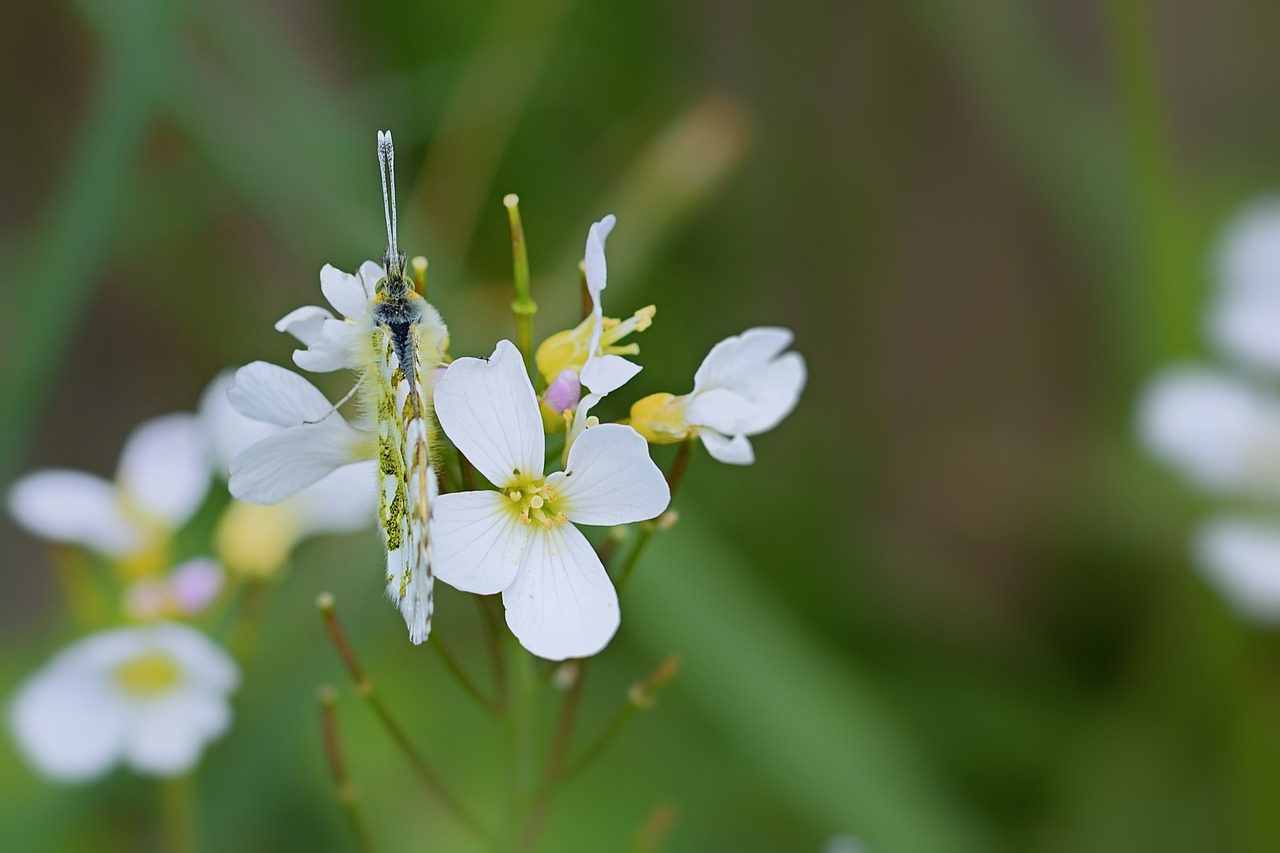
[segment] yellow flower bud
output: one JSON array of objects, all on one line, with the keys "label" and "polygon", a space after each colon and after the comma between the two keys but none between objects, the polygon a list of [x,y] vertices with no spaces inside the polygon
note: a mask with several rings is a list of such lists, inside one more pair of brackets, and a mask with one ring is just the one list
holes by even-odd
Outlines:
[{"label": "yellow flower bud", "polygon": [[644,398],[632,405],[629,424],[648,441],[657,444],[666,444],[677,443],[686,439],[691,435],[692,429],[685,419],[684,411],[686,398],[675,396],[669,393],[657,393]]}]

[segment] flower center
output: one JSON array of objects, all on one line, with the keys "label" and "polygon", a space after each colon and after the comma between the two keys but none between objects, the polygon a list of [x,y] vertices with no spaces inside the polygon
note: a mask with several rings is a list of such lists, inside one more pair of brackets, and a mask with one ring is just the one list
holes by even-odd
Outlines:
[{"label": "flower center", "polygon": [[504,491],[512,503],[512,510],[517,513],[522,524],[536,523],[547,529],[567,522],[567,518],[556,507],[557,496],[551,488],[545,484],[544,479],[508,486]]},{"label": "flower center", "polygon": [[167,655],[157,652],[149,652],[119,665],[114,672],[117,683],[127,691],[137,696],[151,698],[167,692],[174,688],[181,680],[181,671],[175,661]]}]

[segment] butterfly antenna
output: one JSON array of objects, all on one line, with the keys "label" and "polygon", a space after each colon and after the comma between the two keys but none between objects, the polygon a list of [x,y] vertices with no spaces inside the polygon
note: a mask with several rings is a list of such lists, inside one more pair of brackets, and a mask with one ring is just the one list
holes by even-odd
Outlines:
[{"label": "butterfly antenna", "polygon": [[388,266],[398,266],[397,226],[394,175],[394,148],[390,131],[378,131],[378,156],[384,204],[384,217],[387,229],[388,249]]}]

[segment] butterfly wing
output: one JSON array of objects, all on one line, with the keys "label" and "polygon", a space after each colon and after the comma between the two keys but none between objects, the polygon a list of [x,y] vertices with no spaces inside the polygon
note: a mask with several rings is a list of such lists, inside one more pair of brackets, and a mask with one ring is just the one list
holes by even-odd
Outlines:
[{"label": "butterfly wing", "polygon": [[436,477],[430,463],[430,431],[422,393],[421,360],[415,356],[411,367],[413,380],[401,369],[387,330],[381,328],[374,334],[377,355],[372,373],[378,429],[378,452],[381,484],[379,517],[387,554],[387,593],[400,609],[408,627],[411,643],[420,644],[429,636],[433,606],[430,542],[431,507],[438,492]]}]

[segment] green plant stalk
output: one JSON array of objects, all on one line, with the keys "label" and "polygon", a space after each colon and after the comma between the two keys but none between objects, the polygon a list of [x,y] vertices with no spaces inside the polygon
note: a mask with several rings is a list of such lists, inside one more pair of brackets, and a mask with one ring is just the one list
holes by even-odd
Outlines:
[{"label": "green plant stalk", "polygon": [[335,795],[356,837],[359,848],[367,853],[375,849],[360,803],[358,790],[350,779],[342,753],[339,733],[336,721],[336,691],[331,685],[324,685],[317,694],[321,717],[321,736],[331,774],[335,787]]},{"label": "green plant stalk", "polygon": [[409,738],[376,689],[375,682],[360,665],[336,617],[334,597],[329,593],[321,593],[316,602],[329,637],[351,676],[358,694],[364,698],[398,746],[427,788],[450,814],[482,840],[492,845],[497,844],[493,834],[446,788],[440,778]]},{"label": "green plant stalk", "polygon": [[515,318],[516,328],[516,344],[523,357],[529,374],[534,375],[532,319],[537,311],[537,304],[530,296],[530,277],[527,247],[518,205],[520,199],[514,194],[508,194],[502,201],[507,210],[510,227],[513,259],[513,276],[516,295],[511,307]]}]

